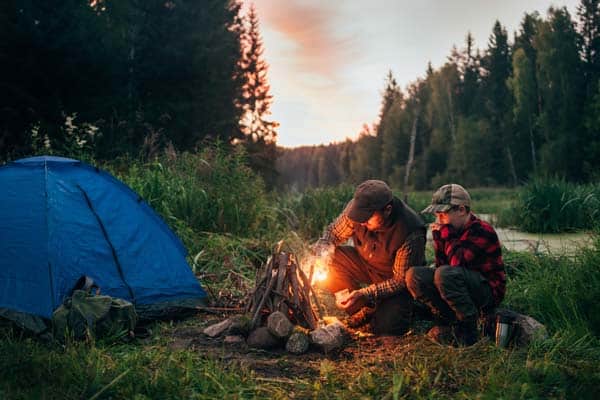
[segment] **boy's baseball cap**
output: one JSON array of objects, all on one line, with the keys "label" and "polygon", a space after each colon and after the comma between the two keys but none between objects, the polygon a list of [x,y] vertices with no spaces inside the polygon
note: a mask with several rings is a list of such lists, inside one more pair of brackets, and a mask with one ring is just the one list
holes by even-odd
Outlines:
[{"label": "boy's baseball cap", "polygon": [[424,213],[446,212],[454,206],[466,206],[470,207],[471,199],[469,194],[461,185],[455,184],[448,184],[441,187],[433,193],[431,204],[420,212]]}]

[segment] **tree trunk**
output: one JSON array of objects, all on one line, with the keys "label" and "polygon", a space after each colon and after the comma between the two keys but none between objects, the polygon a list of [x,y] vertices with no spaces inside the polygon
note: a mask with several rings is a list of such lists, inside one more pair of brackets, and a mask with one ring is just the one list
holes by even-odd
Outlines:
[{"label": "tree trunk", "polygon": [[403,194],[404,192],[405,202],[407,199],[407,190],[411,168],[414,161],[415,144],[416,140],[417,130],[417,124],[419,116],[420,111],[418,107],[415,111],[414,119],[413,121],[410,139],[410,144],[409,153],[406,165],[405,172],[403,187]]},{"label": "tree trunk", "polygon": [[452,142],[453,144],[456,140],[456,135],[455,130],[456,132],[454,113],[452,96],[450,88],[450,86],[447,86],[448,105],[449,105],[448,113],[448,117],[450,126],[450,130]]},{"label": "tree trunk", "polygon": [[518,182],[516,171],[514,164],[512,153],[509,145],[505,145],[505,151],[506,151],[509,164],[509,166],[513,181],[513,186],[516,186]]},{"label": "tree trunk", "polygon": [[531,116],[529,119],[529,132],[530,146],[532,161],[532,165],[534,173],[537,171],[536,153],[534,140],[533,129],[531,121]]}]

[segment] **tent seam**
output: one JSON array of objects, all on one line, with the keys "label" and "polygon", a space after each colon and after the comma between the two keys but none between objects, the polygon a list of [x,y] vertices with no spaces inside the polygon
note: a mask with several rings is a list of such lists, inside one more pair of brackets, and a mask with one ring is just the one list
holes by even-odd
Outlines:
[{"label": "tent seam", "polygon": [[83,188],[78,184],[75,186],[81,191],[90,210],[96,219],[100,227],[104,237],[109,246],[119,274],[123,283],[128,290],[131,297],[133,303],[135,304],[136,302],[133,290],[127,282],[126,282],[123,270],[115,249],[109,237],[105,227],[102,221],[97,213],[94,208],[89,197]]},{"label": "tent seam", "polygon": [[48,164],[46,160],[44,162],[44,184],[45,208],[46,236],[45,240],[46,244],[46,253],[48,256],[48,262],[47,260],[48,267],[50,290],[50,294],[52,310],[53,312],[56,307],[54,296],[54,280],[53,276],[52,265],[50,261],[50,254],[49,231],[49,215],[50,207],[49,209],[48,188]]}]

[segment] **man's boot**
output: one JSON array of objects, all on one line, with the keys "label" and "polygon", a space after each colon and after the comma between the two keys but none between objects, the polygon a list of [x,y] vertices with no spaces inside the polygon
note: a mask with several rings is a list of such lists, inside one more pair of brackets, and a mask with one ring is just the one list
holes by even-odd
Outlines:
[{"label": "man's boot", "polygon": [[351,328],[358,328],[365,325],[370,322],[375,312],[375,308],[365,306],[353,314],[347,317],[344,321],[347,326]]},{"label": "man's boot", "polygon": [[441,345],[451,345],[455,343],[455,341],[452,327],[449,325],[437,324],[428,330],[427,334],[426,334],[428,338]]},{"label": "man's boot", "polygon": [[435,313],[433,318],[434,322],[434,326],[428,330],[426,336],[438,344],[445,345],[451,345],[455,344],[455,338],[453,326],[457,321],[442,315],[439,313]]}]

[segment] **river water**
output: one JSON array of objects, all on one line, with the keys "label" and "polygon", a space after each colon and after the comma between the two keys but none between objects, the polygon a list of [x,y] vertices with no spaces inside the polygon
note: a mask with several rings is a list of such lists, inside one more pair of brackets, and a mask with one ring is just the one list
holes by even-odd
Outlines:
[{"label": "river water", "polygon": [[[573,233],[551,234],[529,233],[509,228],[500,228],[494,226],[499,238],[501,244],[509,250],[518,251],[526,251],[537,252],[560,255],[567,255],[572,254],[582,247],[588,246],[592,244],[592,238],[591,234],[585,232]],[[494,215],[490,214],[477,214],[480,218],[494,224]],[[427,236],[428,241],[431,241],[431,231],[428,229]]]}]

